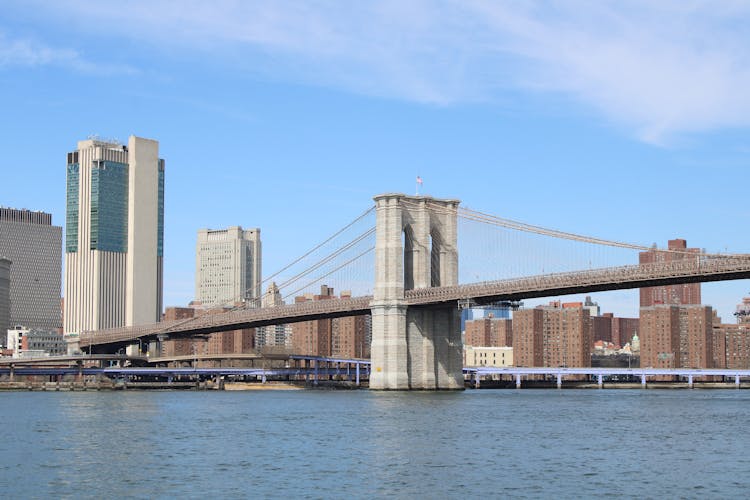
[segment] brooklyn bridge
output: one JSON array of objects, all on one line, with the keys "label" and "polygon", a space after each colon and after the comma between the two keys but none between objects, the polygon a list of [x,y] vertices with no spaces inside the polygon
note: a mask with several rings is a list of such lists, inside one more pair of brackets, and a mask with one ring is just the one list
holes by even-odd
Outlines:
[{"label": "brooklyn bridge", "polygon": [[[659,254],[677,253],[671,258],[647,264],[632,264],[635,252],[656,251],[653,247],[585,236],[527,224],[461,207],[458,200],[385,193],[374,198],[375,205],[305,255],[268,278],[278,277],[288,298],[324,280],[340,280],[340,288],[365,291],[340,300],[311,301],[263,307],[260,299],[249,301],[224,313],[145,325],[81,332],[78,338],[79,347],[89,352],[112,353],[125,346],[148,341],[193,337],[222,331],[365,314],[372,314],[372,358],[370,387],[377,389],[456,389],[464,387],[459,305],[484,304],[570,294],[676,284],[750,278],[750,254],[718,254],[659,249]],[[291,266],[304,262],[303,269],[289,277]],[[459,232],[462,239],[459,263]]]}]

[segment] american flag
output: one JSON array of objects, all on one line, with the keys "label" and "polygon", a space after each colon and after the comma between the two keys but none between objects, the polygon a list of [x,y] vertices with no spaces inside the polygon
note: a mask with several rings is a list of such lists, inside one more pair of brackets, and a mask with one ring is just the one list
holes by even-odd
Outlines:
[{"label": "american flag", "polygon": [[417,176],[416,179],[417,184],[422,185],[423,183],[423,181],[421,177],[419,176]]}]

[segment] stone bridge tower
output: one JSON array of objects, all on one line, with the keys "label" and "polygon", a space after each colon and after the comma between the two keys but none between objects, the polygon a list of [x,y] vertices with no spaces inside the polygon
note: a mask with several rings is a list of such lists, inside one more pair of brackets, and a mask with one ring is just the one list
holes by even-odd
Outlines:
[{"label": "stone bridge tower", "polygon": [[384,194],[375,197],[376,211],[375,285],[372,305],[372,332],[370,389],[408,390],[463,389],[462,358],[462,346],[460,328],[460,310],[454,305],[407,307],[404,296],[405,290],[458,284],[457,219],[458,200],[440,199],[424,196],[409,196],[401,194]]}]

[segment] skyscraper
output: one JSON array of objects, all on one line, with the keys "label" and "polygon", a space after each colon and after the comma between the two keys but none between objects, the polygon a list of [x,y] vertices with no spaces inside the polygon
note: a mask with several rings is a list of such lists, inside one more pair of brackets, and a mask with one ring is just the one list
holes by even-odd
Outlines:
[{"label": "skyscraper", "polygon": [[214,306],[229,305],[246,300],[260,298],[261,292],[261,244],[259,228],[244,230],[239,226],[234,226],[221,230],[202,229],[198,231],[196,257],[195,299],[205,306]]},{"label": "skyscraper", "polygon": [[106,328],[159,322],[162,306],[163,268],[164,183],[164,161],[158,157],[158,141],[130,136],[127,145],[95,139],[79,141],[77,150],[67,155],[67,196],[65,256],[65,295],[64,329],[67,334]]},{"label": "skyscraper", "polygon": [[2,333],[10,327],[10,269],[11,261],[7,259],[0,257],[0,339],[2,339]]},{"label": "skyscraper", "polygon": [[10,309],[9,325],[0,325],[0,329],[20,325],[27,328],[52,330],[61,327],[60,306],[61,272],[62,260],[62,227],[52,225],[52,214],[24,209],[0,208],[0,256],[10,260],[10,287],[9,291]]}]

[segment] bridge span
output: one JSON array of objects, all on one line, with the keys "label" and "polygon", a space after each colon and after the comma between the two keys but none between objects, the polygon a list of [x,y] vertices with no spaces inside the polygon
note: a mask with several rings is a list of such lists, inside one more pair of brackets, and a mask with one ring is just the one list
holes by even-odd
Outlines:
[{"label": "bridge span", "polygon": [[[626,266],[574,272],[533,276],[529,277],[452,286],[408,290],[404,292],[406,304],[411,307],[426,307],[449,304],[458,307],[458,303],[468,301],[480,304],[506,300],[519,300],[540,297],[673,284],[743,279],[750,278],[750,256],[744,257],[706,257],[662,263]],[[320,319],[369,314],[372,295],[346,299],[306,302],[265,308],[241,309],[219,314],[201,316],[187,320],[179,320],[132,327],[125,327],[85,333],[80,336],[80,347],[85,348],[92,346],[101,351],[116,349],[139,339],[146,341],[160,338],[177,338],[198,336],[216,332]]]},{"label": "bridge span", "polygon": [[[374,197],[376,225],[342,248],[375,234],[373,295],[346,299],[313,301],[262,308],[241,308],[224,313],[155,324],[80,333],[79,346],[92,352],[111,352],[134,342],[206,335],[215,332],[328,318],[367,314],[372,315],[372,368],[371,387],[378,389],[463,389],[463,381],[459,304],[478,304],[530,298],[674,284],[750,278],[750,255],[723,255],[684,252],[679,258],[660,259],[654,263],[593,269],[466,284],[458,284],[458,200],[388,193]],[[568,240],[582,240],[643,251],[644,247],[590,238],[521,224],[522,230]],[[500,264],[502,257],[493,257],[485,264],[487,268]],[[486,215],[475,213],[472,217],[488,220]],[[510,222],[492,219],[493,223],[506,224]],[[335,251],[322,262],[338,255]]]}]

